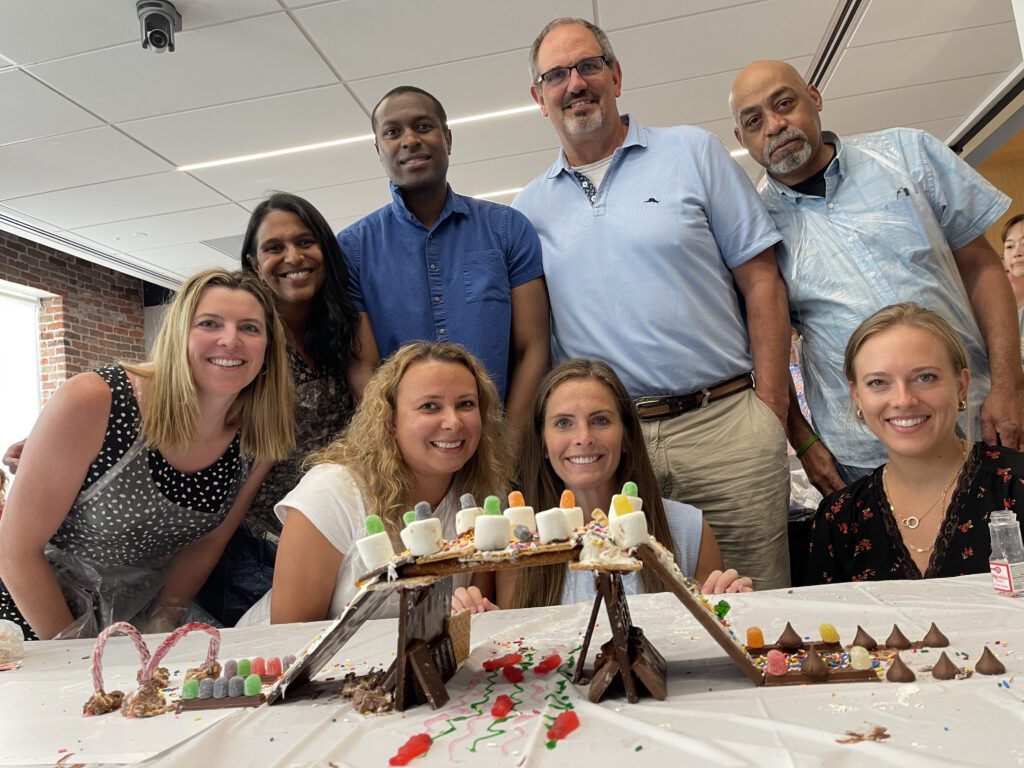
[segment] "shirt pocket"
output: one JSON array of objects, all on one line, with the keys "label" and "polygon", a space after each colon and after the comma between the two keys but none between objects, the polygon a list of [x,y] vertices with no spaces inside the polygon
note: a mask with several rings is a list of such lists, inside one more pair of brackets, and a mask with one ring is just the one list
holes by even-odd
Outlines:
[{"label": "shirt pocket", "polygon": [[510,289],[507,269],[501,251],[494,249],[480,251],[468,252],[463,255],[462,264],[465,295],[467,304],[486,301],[495,301],[503,303],[510,303]]}]

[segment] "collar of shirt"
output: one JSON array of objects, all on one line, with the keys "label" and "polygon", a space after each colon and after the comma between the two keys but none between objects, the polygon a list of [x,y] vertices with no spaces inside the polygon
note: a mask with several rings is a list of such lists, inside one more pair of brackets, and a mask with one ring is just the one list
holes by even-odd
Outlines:
[{"label": "collar of shirt", "polygon": [[[846,176],[846,159],[840,137],[831,131],[822,131],[822,142],[835,145],[836,154],[826,169],[825,173],[826,189],[826,199],[831,197],[839,180]],[[799,192],[778,181],[765,171],[764,175],[767,186],[777,194],[791,199],[798,203],[804,198],[813,197]]]},{"label": "collar of shirt", "polygon": [[[635,119],[631,119],[627,113],[619,117],[628,127],[626,136],[621,146],[615,150],[615,154],[632,146],[647,147],[647,139],[642,125]],[[554,178],[564,172],[573,177],[573,170],[566,157],[564,148],[560,148],[557,159],[547,173],[547,178]]]},{"label": "collar of shirt", "polygon": [[[466,216],[470,214],[469,206],[457,195],[453,191],[449,183],[447,189],[446,202],[441,214],[431,229],[435,229],[450,216],[457,213]],[[393,182],[389,181],[389,186],[392,198],[391,210],[396,217],[426,229],[420,220],[407,208],[400,190]]]}]

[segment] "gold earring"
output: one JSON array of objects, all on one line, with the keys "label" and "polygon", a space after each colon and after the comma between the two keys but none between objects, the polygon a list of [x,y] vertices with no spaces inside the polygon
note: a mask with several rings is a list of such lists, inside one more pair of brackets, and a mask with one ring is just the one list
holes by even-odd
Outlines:
[{"label": "gold earring", "polygon": [[856,418],[861,421],[863,422],[864,420],[862,409],[858,408],[856,410]]},{"label": "gold earring", "polygon": [[967,403],[966,399],[961,399],[958,404],[958,411],[963,412],[967,411]]}]

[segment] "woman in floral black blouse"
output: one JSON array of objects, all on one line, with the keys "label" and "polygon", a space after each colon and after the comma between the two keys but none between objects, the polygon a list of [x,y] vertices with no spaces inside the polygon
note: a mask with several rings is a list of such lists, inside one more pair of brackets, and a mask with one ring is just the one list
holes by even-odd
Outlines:
[{"label": "woman in floral black blouse", "polygon": [[970,378],[964,349],[954,330],[939,315],[910,302],[889,306],[870,317],[857,329],[847,345],[844,365],[857,415],[887,448],[890,462],[850,486],[823,499],[814,522],[805,583],[948,577],[987,571],[990,548],[988,520],[991,510],[1024,507],[1024,455],[1007,448],[963,441],[957,434],[957,413],[966,409],[966,396]]}]

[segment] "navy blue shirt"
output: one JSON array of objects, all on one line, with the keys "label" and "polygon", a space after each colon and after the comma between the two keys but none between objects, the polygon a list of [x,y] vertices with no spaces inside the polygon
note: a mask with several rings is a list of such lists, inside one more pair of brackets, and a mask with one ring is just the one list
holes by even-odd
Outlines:
[{"label": "navy blue shirt", "polygon": [[503,400],[507,393],[511,331],[511,290],[543,275],[540,240],[526,216],[507,206],[459,195],[449,188],[445,208],[429,231],[406,207],[397,187],[391,183],[392,203],[375,211],[339,233],[338,240],[349,268],[349,294],[357,310],[368,313],[381,357],[385,359],[405,343],[417,340],[439,340],[461,344],[482,361],[495,383]]}]

